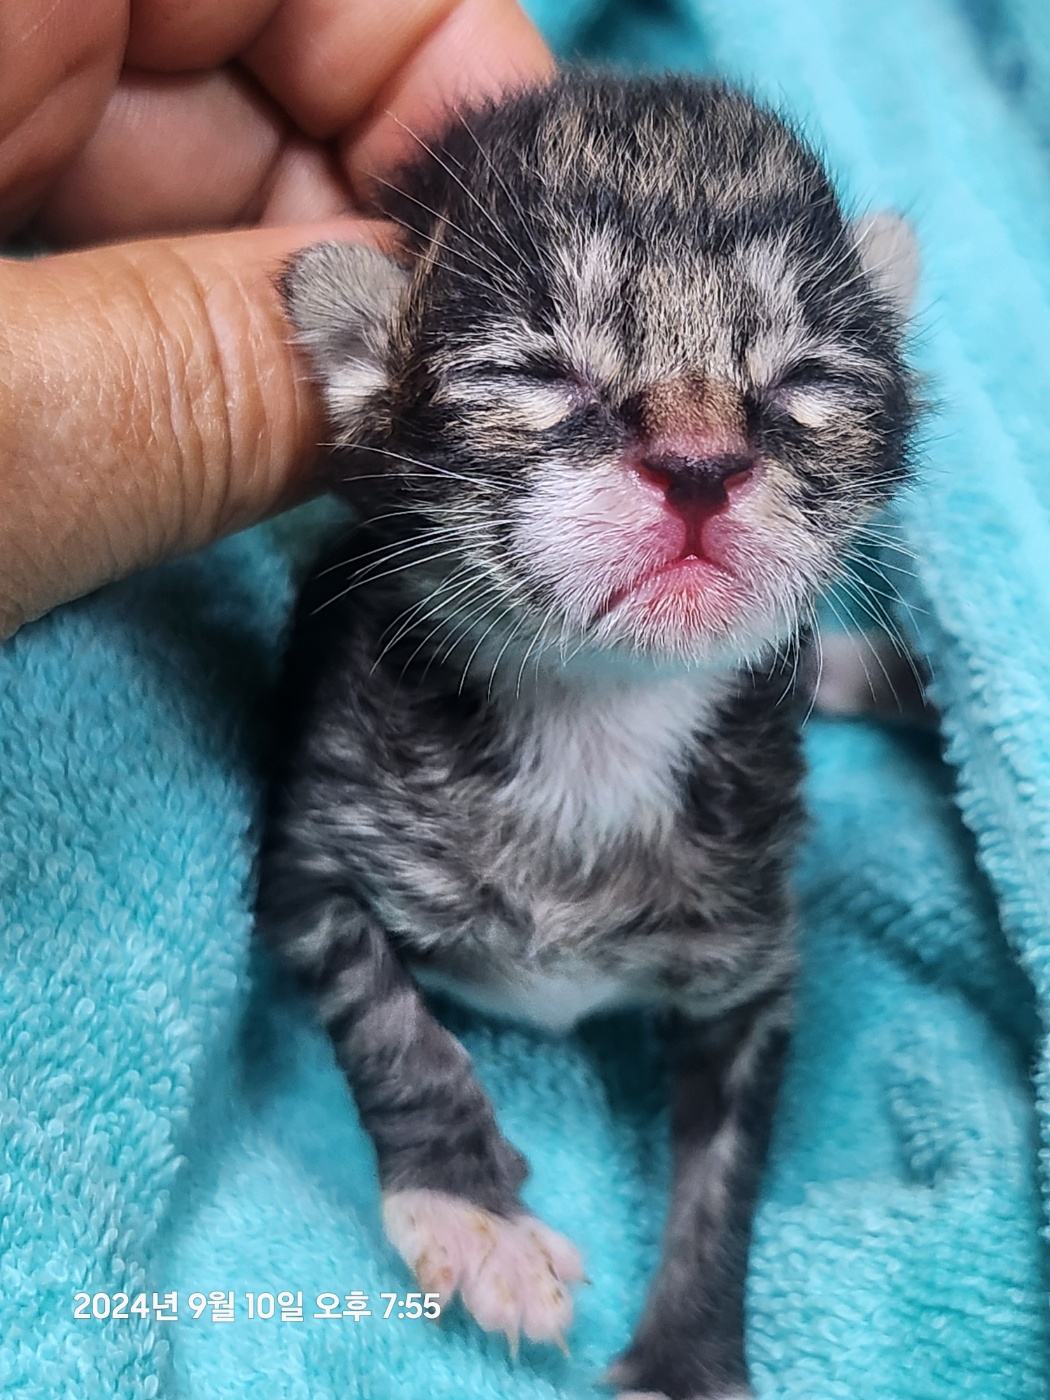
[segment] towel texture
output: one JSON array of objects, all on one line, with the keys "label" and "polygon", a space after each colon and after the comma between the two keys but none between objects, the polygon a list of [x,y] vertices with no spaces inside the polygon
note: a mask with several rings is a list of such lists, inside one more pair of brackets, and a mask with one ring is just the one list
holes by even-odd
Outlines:
[{"label": "towel texture", "polygon": [[[532,9],[561,53],[635,65],[702,68],[739,78],[801,120],[858,206],[903,208],[917,223],[926,262],[916,350],[939,404],[923,453],[922,480],[901,508],[914,621],[933,662],[947,742],[863,724],[810,725],[812,832],[800,871],[804,952],[799,1024],[759,1217],[749,1287],[749,1347],[759,1395],[794,1400],[1043,1400],[1050,1395],[1050,1322],[1045,1225],[1050,1183],[1050,621],[1050,238],[1050,17],[1040,0],[533,0]],[[630,1016],[556,1042],[443,1009],[472,1052],[507,1134],[530,1155],[529,1203],[583,1248],[593,1286],[581,1290],[570,1359],[527,1347],[518,1363],[452,1312],[440,1325],[383,1315],[386,1291],[403,1298],[410,1282],[380,1235],[372,1153],[310,1009],[252,946],[250,904],[266,704],[309,525],[281,521],[68,607],[26,630],[0,653],[0,1393],[35,1400],[241,1400],[454,1400],[597,1396],[596,1373],[627,1338],[654,1260],[668,1180],[663,1069],[650,1029]],[[368,1294],[371,1317],[314,1319],[318,1293]],[[248,1315],[248,1294],[302,1294],[302,1319]],[[234,1292],[235,1320],[194,1319],[190,1293]],[[103,1316],[117,1292],[148,1301],[126,1317]],[[175,1292],[179,1319],[157,1317],[152,1296]]]}]

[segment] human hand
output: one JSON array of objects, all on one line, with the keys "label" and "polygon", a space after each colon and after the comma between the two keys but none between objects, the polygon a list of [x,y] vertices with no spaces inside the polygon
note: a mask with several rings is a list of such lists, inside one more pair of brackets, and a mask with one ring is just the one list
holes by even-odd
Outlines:
[{"label": "human hand", "polygon": [[388,171],[449,104],[545,75],[551,58],[514,0],[196,0],[131,0],[95,0],[55,0],[44,18],[24,0],[0,0],[0,235],[29,226],[61,246],[151,234],[165,237],[22,262],[0,259],[0,638],[58,603],[133,570],[247,525],[307,494],[321,414],[273,288],[274,271],[297,248],[324,237],[387,239],[390,231],[353,215],[367,194],[369,175]]}]

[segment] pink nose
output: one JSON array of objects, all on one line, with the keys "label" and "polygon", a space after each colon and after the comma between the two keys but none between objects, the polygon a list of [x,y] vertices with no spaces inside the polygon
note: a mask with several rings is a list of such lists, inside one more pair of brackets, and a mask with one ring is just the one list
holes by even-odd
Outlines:
[{"label": "pink nose", "polygon": [[643,458],[640,465],[643,473],[661,485],[665,491],[668,504],[684,513],[714,514],[728,503],[728,487],[743,483],[755,468],[755,460],[750,454],[731,452],[699,457],[694,457],[659,451]]}]

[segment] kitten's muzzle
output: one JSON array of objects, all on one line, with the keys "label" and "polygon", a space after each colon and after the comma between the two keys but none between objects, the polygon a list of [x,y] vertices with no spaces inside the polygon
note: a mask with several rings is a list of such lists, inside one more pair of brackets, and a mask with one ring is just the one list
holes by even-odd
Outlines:
[{"label": "kitten's muzzle", "polygon": [[711,553],[705,542],[705,526],[730,506],[732,493],[745,487],[758,473],[759,463],[751,452],[732,449],[699,454],[650,450],[637,465],[638,475],[662,489],[666,508],[685,525],[685,534],[681,546],[682,554],[711,559]]},{"label": "kitten's muzzle", "polygon": [[669,506],[692,513],[700,509],[712,513],[728,505],[730,488],[748,481],[754,470],[757,460],[749,453],[728,452],[709,456],[697,457],[665,452],[645,456],[639,464],[643,473],[663,487]]}]

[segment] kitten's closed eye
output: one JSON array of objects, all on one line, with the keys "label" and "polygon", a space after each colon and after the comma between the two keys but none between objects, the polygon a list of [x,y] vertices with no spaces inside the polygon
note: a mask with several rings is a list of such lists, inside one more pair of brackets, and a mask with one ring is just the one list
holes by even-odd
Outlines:
[{"label": "kitten's closed eye", "polygon": [[435,401],[481,412],[496,411],[510,412],[517,421],[515,426],[534,431],[543,431],[561,424],[596,401],[596,394],[572,372],[551,359],[538,359],[513,363],[497,360],[477,360],[444,378],[435,394]]},{"label": "kitten's closed eye", "polygon": [[537,356],[512,362],[496,360],[474,364],[473,370],[480,378],[512,379],[559,385],[576,383],[576,378],[570,370],[555,359]]},{"label": "kitten's closed eye", "polygon": [[832,388],[838,381],[835,372],[830,366],[813,357],[806,357],[785,368],[766,392],[774,396],[784,392],[802,388]]},{"label": "kitten's closed eye", "polygon": [[848,407],[852,382],[847,373],[815,357],[806,357],[786,367],[759,395],[760,411],[775,418],[786,418],[800,427],[816,430],[825,427]]},{"label": "kitten's closed eye", "polygon": [[767,425],[775,427],[778,422],[803,428],[817,430],[827,425],[841,409],[841,395],[834,383],[825,379],[800,375],[781,381],[760,396],[760,412]]}]

